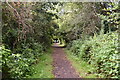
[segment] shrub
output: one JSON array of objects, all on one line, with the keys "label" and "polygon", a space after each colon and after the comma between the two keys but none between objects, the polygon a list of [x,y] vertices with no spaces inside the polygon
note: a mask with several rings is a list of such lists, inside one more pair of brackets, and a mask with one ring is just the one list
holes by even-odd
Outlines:
[{"label": "shrub", "polygon": [[119,62],[117,58],[119,57],[117,57],[119,54],[117,49],[118,45],[118,33],[109,33],[107,34],[102,34],[93,36],[95,37],[90,37],[90,38],[83,41],[79,40],[73,41],[71,49],[70,49],[73,53],[74,54],[78,56],[76,57],[82,58],[82,59],[90,64],[91,64],[95,65],[96,69],[95,72],[101,77],[108,77],[117,78],[118,76],[119,71],[118,70],[119,66]]},{"label": "shrub", "polygon": [[[12,51],[7,49],[3,46],[0,47],[0,53],[2,56],[2,66],[3,76],[4,74],[3,78],[17,78],[17,79],[20,78],[24,78],[28,76],[33,74],[34,73],[34,69],[31,67],[30,67],[37,59],[41,54],[42,56],[43,51],[42,53],[42,46],[39,44],[35,43],[32,49],[27,47],[25,48],[27,49],[23,49],[19,50],[23,53],[12,53]],[[7,74],[7,77],[6,76]]]}]

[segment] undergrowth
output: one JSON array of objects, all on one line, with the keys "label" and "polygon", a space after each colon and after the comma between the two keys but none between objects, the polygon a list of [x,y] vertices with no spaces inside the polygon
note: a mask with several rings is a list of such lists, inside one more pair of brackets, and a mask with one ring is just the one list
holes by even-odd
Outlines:
[{"label": "undergrowth", "polygon": [[38,44],[40,43],[34,43],[33,45],[32,43],[32,48],[31,48],[27,46],[23,48],[18,49],[17,52],[14,52],[8,49],[7,50],[3,44],[0,48],[0,54],[2,57],[1,62],[2,62],[1,66],[2,64],[2,70],[3,78],[15,78],[19,79],[21,78],[25,78],[29,76],[34,74],[34,67],[29,67],[35,64],[37,64],[37,63],[39,59],[39,57],[43,55],[43,52],[45,55],[45,51],[44,53],[43,49],[42,45]]},{"label": "undergrowth", "polygon": [[84,61],[85,61],[89,64],[90,64],[94,65],[95,69],[94,67],[93,71],[91,70],[92,73],[96,73],[99,77],[108,78],[118,78],[120,72],[118,68],[119,68],[119,53],[117,49],[118,45],[118,33],[108,33],[106,34],[95,35],[92,37],[88,38],[84,40],[74,40],[71,45],[71,47],[67,48],[72,52],[72,56],[73,55]]}]

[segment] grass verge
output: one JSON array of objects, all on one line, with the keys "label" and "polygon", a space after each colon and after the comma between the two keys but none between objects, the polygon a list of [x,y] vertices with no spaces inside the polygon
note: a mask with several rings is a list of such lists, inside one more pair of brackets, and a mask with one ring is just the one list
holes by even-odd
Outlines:
[{"label": "grass verge", "polygon": [[96,74],[91,73],[92,69],[94,69],[93,65],[91,65],[86,62],[71,54],[71,52],[67,50],[65,50],[66,54],[67,54],[67,58],[71,61],[72,65],[79,74],[80,77],[85,78],[97,78]]},{"label": "grass verge", "polygon": [[52,50],[50,50],[48,51],[42,55],[39,59],[39,62],[36,64],[32,66],[34,68],[35,72],[36,73],[28,78],[54,78],[54,75],[52,74],[53,66],[52,68],[52,63],[53,59],[52,61],[52,55],[51,57]]}]

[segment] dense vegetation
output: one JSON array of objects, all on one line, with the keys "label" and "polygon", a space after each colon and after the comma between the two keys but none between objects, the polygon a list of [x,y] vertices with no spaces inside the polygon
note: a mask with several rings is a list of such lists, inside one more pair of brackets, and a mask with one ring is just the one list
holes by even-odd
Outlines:
[{"label": "dense vegetation", "polygon": [[119,54],[117,48],[118,44],[117,40],[118,38],[118,34],[116,33],[108,33],[110,34],[98,35],[94,36],[93,38],[91,37],[83,41],[81,40],[77,40],[73,41],[72,46],[71,44],[72,48],[71,46],[70,51],[72,52],[74,53],[72,54],[79,58],[84,60],[85,61],[89,63],[87,64],[91,64],[95,66],[95,70],[94,68],[91,72],[93,73],[97,73],[99,75],[97,76],[104,77],[111,77],[116,78],[120,75],[118,73],[119,69],[118,71],[119,66],[118,59]]},{"label": "dense vegetation", "polygon": [[2,54],[2,68],[3,78],[25,78],[30,76],[34,74],[34,67],[30,67],[33,65],[37,64],[39,60],[40,56],[44,55],[50,48],[53,40],[54,39],[58,38],[61,42],[67,45],[67,49],[71,51],[74,56],[87,62],[88,62],[88,65],[91,64],[95,66],[96,68],[91,71],[93,73],[97,73],[99,77],[107,77],[118,78],[118,76],[120,72],[118,68],[119,68],[119,62],[118,39],[119,31],[118,27],[120,26],[120,2],[111,2],[101,3],[103,2],[95,3],[84,3],[80,2],[70,3],[71,2],[66,3],[62,3],[58,2],[50,3],[42,2],[44,3],[35,3],[9,2],[4,2],[6,3],[2,3],[2,26],[3,24],[2,31],[2,44],[0,47],[0,54]]},{"label": "dense vegetation", "polygon": [[[99,31],[95,32],[91,31],[94,33],[93,36],[90,36],[89,32],[86,34],[88,35],[80,36],[84,38],[79,38],[75,40],[74,40],[70,43],[69,44],[68,49],[73,53],[71,54],[85,61],[89,64],[91,64],[95,66],[95,67],[92,71],[91,69],[91,73],[97,74],[100,77],[109,77],[116,78],[120,77],[119,74],[120,73],[119,68],[119,54],[120,56],[118,49],[118,38],[119,32],[118,34],[118,29],[117,29],[119,24],[118,15],[120,15],[117,11],[118,7],[117,6],[116,12],[112,12],[112,10],[111,11],[111,13],[109,13],[109,10],[104,8],[105,12],[106,10],[106,15],[104,11],[104,13],[99,14],[99,18],[101,19],[101,25],[98,25],[102,27],[101,28]],[[115,8],[115,6],[110,9],[116,9]],[[110,3],[105,3],[108,5],[110,5]],[[88,27],[92,30],[94,29],[92,28]],[[78,28],[77,30],[79,30]],[[120,10],[120,7],[119,8]]]},{"label": "dense vegetation", "polygon": [[2,54],[2,64],[3,78],[17,78],[26,77],[29,75],[35,74],[34,73],[34,71],[32,67],[29,67],[32,65],[37,63],[37,59],[50,47],[52,38],[51,39],[52,35],[51,35],[54,30],[53,31],[52,17],[55,15],[53,14],[45,11],[46,7],[50,7],[49,4],[49,3],[19,3],[12,2],[14,3],[3,3],[2,7],[3,7],[2,17],[3,21],[2,36],[2,42],[3,42],[0,48],[1,49],[0,53]]}]

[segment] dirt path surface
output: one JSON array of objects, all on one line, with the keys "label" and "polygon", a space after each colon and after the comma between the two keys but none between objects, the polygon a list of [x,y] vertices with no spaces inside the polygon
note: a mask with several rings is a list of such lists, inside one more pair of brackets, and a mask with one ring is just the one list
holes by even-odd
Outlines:
[{"label": "dirt path surface", "polygon": [[[54,47],[53,50],[53,56],[52,54],[53,58],[53,66],[54,68],[53,73],[55,76],[55,78],[79,78],[79,76],[76,72],[74,68],[72,66],[69,60],[67,59],[65,54],[63,48]],[[57,46],[56,43],[55,46]]]}]

